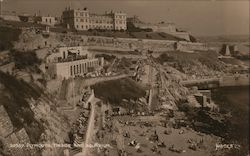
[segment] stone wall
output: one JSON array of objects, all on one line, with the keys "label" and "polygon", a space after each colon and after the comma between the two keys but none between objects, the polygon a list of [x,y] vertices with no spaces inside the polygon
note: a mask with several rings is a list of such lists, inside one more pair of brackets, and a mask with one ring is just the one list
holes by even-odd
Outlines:
[{"label": "stone wall", "polygon": [[156,52],[171,51],[176,50],[176,46],[177,42],[181,46],[180,50],[186,50],[184,51],[193,50],[206,50],[208,49],[206,45],[202,43],[185,42],[181,41],[165,40],[140,39],[134,38],[121,38],[109,37],[95,36],[77,35],[70,33],[66,34],[50,33],[49,37],[45,38],[40,34],[36,34],[31,32],[24,32],[20,37],[20,42],[15,44],[15,48],[20,49],[24,47],[27,50],[33,49],[50,47],[69,46],[87,46],[91,47],[94,46],[100,48],[104,48],[114,50],[114,49],[130,51],[139,50],[143,51],[147,50],[151,50]]},{"label": "stone wall", "polygon": [[208,46],[206,44],[202,43],[195,43],[189,42],[181,41],[177,43],[177,47],[178,47],[177,49],[181,51],[193,51],[197,50],[202,51],[206,51],[208,50]]}]

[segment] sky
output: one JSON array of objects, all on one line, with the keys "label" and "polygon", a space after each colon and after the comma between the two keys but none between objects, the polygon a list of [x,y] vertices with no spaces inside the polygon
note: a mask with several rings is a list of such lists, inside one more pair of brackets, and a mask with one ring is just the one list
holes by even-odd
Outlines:
[{"label": "sky", "polygon": [[47,15],[60,16],[65,7],[71,5],[72,8],[82,8],[87,7],[91,12],[102,13],[109,10],[126,12],[129,16],[137,15],[142,20],[146,22],[151,22],[151,23],[163,21],[168,22],[173,22],[180,28],[188,31],[195,35],[200,36],[230,35],[249,35],[249,0],[3,0],[3,11],[15,11],[19,13],[25,13],[34,14],[39,12],[43,15]]}]

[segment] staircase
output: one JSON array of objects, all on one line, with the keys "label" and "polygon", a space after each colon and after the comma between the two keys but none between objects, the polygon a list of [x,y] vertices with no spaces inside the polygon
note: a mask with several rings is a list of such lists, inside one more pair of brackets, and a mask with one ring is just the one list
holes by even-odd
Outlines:
[{"label": "staircase", "polygon": [[74,145],[78,146],[76,147],[71,147],[73,148],[69,149],[69,156],[73,156],[81,152],[82,152],[82,147],[77,147],[85,141],[84,140],[82,137],[81,137],[77,135],[77,136],[74,141]]},{"label": "staircase", "polygon": [[77,136],[74,141],[74,144],[78,145],[83,143],[84,142],[84,138]]},{"label": "staircase", "polygon": [[201,106],[198,102],[194,96],[195,95],[191,95],[187,97],[187,100],[190,105],[194,107],[201,107]]},{"label": "staircase", "polygon": [[82,148],[80,147],[74,147],[70,149],[69,152],[69,156],[73,156],[78,153],[82,152]]}]

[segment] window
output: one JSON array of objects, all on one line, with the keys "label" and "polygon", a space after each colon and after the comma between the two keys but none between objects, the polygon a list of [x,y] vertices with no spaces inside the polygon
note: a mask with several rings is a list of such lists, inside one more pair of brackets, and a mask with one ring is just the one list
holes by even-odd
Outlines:
[{"label": "window", "polygon": [[74,67],[70,66],[70,74],[72,77],[73,73],[73,68]]},{"label": "window", "polygon": [[65,59],[66,58],[65,51],[63,51],[63,58]]},{"label": "window", "polygon": [[80,72],[78,73],[82,73],[82,68],[81,67],[83,66],[79,65],[80,67]]}]

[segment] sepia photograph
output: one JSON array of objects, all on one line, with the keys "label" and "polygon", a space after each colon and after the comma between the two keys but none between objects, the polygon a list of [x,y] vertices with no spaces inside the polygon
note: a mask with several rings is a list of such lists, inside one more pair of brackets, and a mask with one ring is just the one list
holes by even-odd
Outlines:
[{"label": "sepia photograph", "polygon": [[250,156],[249,133],[249,103],[250,39],[250,0],[244,0],[0,0],[0,156]]}]

